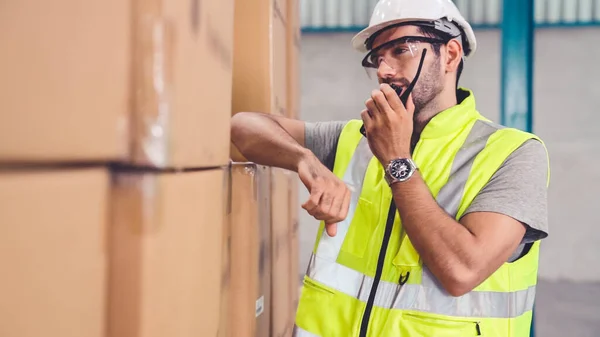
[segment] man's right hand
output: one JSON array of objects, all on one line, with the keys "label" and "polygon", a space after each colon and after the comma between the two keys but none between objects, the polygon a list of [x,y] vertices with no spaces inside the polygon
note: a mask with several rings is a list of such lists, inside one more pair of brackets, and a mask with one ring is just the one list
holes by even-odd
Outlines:
[{"label": "man's right hand", "polygon": [[349,208],[351,193],[348,187],[313,155],[308,155],[298,163],[298,173],[301,180],[308,190],[310,194],[309,198],[302,206],[308,213],[316,219],[324,221],[326,231],[329,236],[335,236],[337,231],[337,223],[345,219]]}]

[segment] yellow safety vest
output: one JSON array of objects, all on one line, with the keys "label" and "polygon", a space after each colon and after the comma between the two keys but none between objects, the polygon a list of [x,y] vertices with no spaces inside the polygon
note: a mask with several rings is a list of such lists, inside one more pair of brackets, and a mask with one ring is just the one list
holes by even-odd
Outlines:
[{"label": "yellow safety vest", "polygon": [[[296,318],[295,337],[363,337],[460,337],[481,336],[524,337],[529,335],[538,269],[539,241],[534,244],[527,254],[515,262],[504,264],[492,275],[472,291],[460,297],[454,297],[446,292],[422,261],[403,229],[392,201],[391,189],[385,181],[383,167],[373,155],[366,140],[359,132],[362,122],[357,120],[348,123],[340,135],[333,172],[351,188],[352,194],[347,219],[338,224],[337,235],[329,238],[322,222],[305,278]],[[435,116],[424,129],[413,154],[413,158],[432,194],[443,209],[458,221],[476,196],[510,154],[529,139],[538,139],[535,135],[510,128],[504,128],[492,123],[477,112],[473,93],[462,88],[458,94],[467,97],[459,104]]]}]

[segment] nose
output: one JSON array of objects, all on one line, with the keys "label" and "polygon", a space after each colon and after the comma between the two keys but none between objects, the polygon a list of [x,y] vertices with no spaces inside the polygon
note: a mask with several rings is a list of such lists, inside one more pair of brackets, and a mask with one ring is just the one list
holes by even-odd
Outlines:
[{"label": "nose", "polygon": [[384,80],[394,78],[395,74],[396,75],[397,71],[386,63],[386,62],[382,60],[379,65],[379,66],[377,70],[377,75],[379,78]]}]

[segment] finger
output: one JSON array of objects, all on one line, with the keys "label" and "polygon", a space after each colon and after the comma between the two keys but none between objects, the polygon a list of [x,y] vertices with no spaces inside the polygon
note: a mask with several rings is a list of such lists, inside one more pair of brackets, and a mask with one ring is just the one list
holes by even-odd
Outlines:
[{"label": "finger", "polygon": [[347,215],[348,215],[351,198],[352,194],[351,193],[348,189],[344,197],[342,205],[340,209],[339,217],[342,219],[346,219]]},{"label": "finger", "polygon": [[405,109],[405,108],[396,92],[389,84],[385,83],[384,83],[380,85],[380,89],[383,94],[384,94],[389,105],[394,111],[401,111]]},{"label": "finger", "polygon": [[327,219],[331,217],[330,212],[332,205],[334,201],[334,196],[331,192],[327,192],[322,195],[319,205],[318,210],[325,218],[323,220]]},{"label": "finger", "polygon": [[372,118],[369,114],[367,109],[366,111],[366,109],[361,112],[361,118],[362,118],[365,129],[365,130],[368,134],[368,131],[373,123]]},{"label": "finger", "polygon": [[333,223],[329,224],[326,223],[325,225],[325,229],[327,233],[330,237],[334,237],[337,233],[337,223]]},{"label": "finger", "polygon": [[313,212],[318,206],[323,193],[321,188],[317,186],[312,189],[312,190],[308,200],[302,205],[303,210],[304,209],[312,215],[311,212]]},{"label": "finger", "polygon": [[340,221],[344,219],[339,217],[341,216],[340,215],[343,204],[345,197],[347,188],[346,190],[345,186],[343,191],[343,192],[338,195],[333,201],[329,213],[334,217],[336,221]]},{"label": "finger", "polygon": [[349,189],[347,189],[341,201],[340,207],[336,217],[336,221],[327,222],[325,223],[326,229],[327,234],[332,237],[337,234],[337,227],[338,223],[346,219],[349,210],[349,206],[351,198],[351,193]]},{"label": "finger", "polygon": [[376,120],[379,115],[381,114],[378,107],[377,106],[374,101],[373,98],[370,98],[365,101],[365,105],[371,118],[371,119]]},{"label": "finger", "polygon": [[390,106],[385,95],[384,94],[381,90],[373,90],[371,94],[371,97],[375,103],[377,107],[379,112],[383,114],[393,111]]}]

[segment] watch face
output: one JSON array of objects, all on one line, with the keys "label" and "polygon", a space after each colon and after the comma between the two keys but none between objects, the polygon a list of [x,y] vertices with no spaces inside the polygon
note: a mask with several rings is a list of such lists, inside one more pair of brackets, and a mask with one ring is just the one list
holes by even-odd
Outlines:
[{"label": "watch face", "polygon": [[394,177],[394,178],[402,181],[408,178],[411,172],[411,166],[407,160],[403,159],[400,159],[393,161],[390,166],[390,175]]}]

